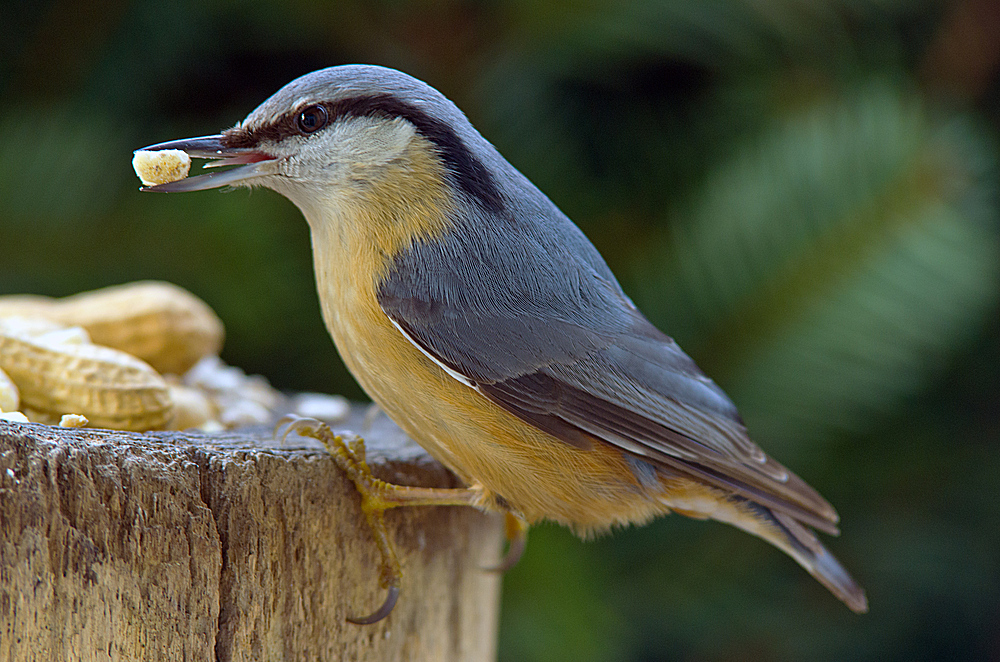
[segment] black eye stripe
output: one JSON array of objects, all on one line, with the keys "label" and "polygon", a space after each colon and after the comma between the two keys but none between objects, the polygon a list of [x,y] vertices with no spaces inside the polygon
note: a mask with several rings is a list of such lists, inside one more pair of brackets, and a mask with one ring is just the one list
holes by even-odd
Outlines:
[{"label": "black eye stripe", "polygon": [[237,127],[223,133],[222,144],[230,148],[254,148],[262,141],[277,142],[292,135],[306,135],[320,130],[305,131],[298,125],[302,115],[313,109],[321,109],[325,114],[324,127],[343,117],[368,117],[403,118],[415,126],[418,133],[435,145],[443,161],[463,191],[480,202],[487,210],[499,213],[504,209],[504,202],[492,174],[464,143],[449,124],[392,95],[386,94],[373,94],[318,103],[280,117],[273,122],[250,130]]}]

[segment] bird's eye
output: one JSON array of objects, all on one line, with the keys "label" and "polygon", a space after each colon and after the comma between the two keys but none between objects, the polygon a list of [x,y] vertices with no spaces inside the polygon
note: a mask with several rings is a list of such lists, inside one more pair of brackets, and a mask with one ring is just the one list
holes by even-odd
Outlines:
[{"label": "bird's eye", "polygon": [[326,109],[320,105],[313,105],[304,109],[297,117],[297,126],[300,132],[304,134],[310,134],[321,129],[327,124],[328,116]]}]

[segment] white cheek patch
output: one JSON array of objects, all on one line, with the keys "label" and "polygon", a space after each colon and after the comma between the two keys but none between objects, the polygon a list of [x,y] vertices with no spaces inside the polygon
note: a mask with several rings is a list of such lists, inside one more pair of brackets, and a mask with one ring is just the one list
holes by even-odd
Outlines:
[{"label": "white cheek patch", "polygon": [[395,160],[402,155],[416,134],[415,126],[404,120],[396,119],[388,122],[384,119],[375,117],[350,117],[337,120],[322,138],[322,149],[328,160],[332,157],[330,165],[347,169],[366,169],[380,167]]}]

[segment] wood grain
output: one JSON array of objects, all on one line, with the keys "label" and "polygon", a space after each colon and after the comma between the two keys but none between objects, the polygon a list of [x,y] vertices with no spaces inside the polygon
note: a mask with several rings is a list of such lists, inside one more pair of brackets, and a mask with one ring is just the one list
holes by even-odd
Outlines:
[{"label": "wood grain", "polygon": [[[281,448],[268,427],[208,435],[175,432],[133,433],[0,422],[0,660],[411,660],[492,660],[495,656],[500,578],[479,568],[497,563],[502,536],[501,521],[468,508],[413,508],[388,512],[387,521],[405,569],[401,597],[393,615],[373,627],[345,623],[345,616],[371,613],[385,596],[377,584],[377,552],[360,515],[358,494],[315,442],[295,437]],[[374,474],[391,482],[440,487],[456,486],[455,479],[381,415],[365,437]],[[342,427],[360,430],[360,410]]]}]

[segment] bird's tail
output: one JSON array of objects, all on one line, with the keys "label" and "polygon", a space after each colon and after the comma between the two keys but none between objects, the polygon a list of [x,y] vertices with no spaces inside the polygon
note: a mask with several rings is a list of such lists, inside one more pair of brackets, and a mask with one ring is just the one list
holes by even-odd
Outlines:
[{"label": "bird's tail", "polygon": [[769,542],[784,551],[852,610],[857,613],[864,613],[868,611],[867,599],[864,591],[854,580],[835,557],[824,547],[811,530],[787,514],[778,512],[738,497],[736,502],[731,502],[734,512],[716,512],[713,517],[734,525]]}]

